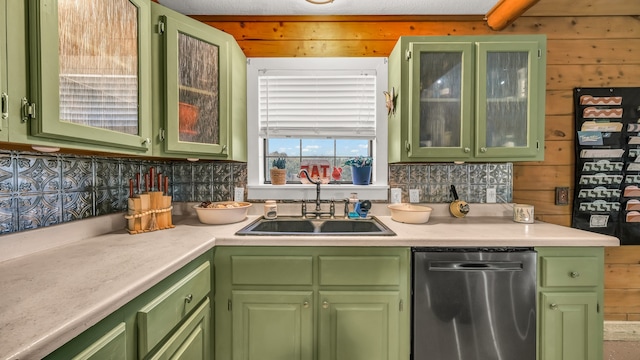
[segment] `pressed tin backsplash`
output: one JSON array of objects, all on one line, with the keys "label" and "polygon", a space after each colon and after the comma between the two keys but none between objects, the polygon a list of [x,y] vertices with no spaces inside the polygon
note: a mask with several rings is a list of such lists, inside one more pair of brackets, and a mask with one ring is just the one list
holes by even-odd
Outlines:
[{"label": "pressed tin backsplash", "polygon": [[[136,159],[50,154],[0,150],[0,234],[22,231],[100,215],[126,211],[129,179],[135,178],[135,174],[146,174],[150,167],[169,177],[173,201],[183,202],[216,201],[233,199],[234,187],[246,187],[247,179],[246,164],[223,162],[153,161]],[[389,166],[389,186],[402,188],[403,201],[407,202],[409,189],[420,189],[420,202],[450,202],[449,189],[451,184],[455,185],[461,198],[473,203],[485,202],[487,188],[496,186],[499,202],[510,202],[512,197],[512,163],[498,164],[402,164]]]}]

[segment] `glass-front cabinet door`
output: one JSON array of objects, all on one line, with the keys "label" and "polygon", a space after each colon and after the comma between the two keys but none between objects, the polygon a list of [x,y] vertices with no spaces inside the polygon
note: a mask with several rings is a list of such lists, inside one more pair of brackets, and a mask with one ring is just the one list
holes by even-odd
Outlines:
[{"label": "glass-front cabinet door", "polygon": [[473,71],[472,62],[473,47],[471,43],[421,43],[410,45],[412,56],[410,60],[412,87],[409,110],[412,122],[409,128],[411,143],[409,150],[410,156],[466,159],[471,156],[473,127],[472,101]]},{"label": "glass-front cabinet door", "polygon": [[234,40],[230,35],[156,4],[152,4],[152,18],[158,22],[157,31],[158,40],[153,42],[159,46],[153,50],[161,60],[159,77],[162,81],[162,92],[156,92],[165,99],[160,100],[160,108],[156,108],[161,115],[160,138],[164,142],[163,151],[167,153],[185,154],[191,156],[197,154],[207,154],[213,156],[226,157],[228,140],[228,101],[227,96],[229,56],[229,42]]},{"label": "glass-front cabinet door", "polygon": [[502,157],[535,156],[538,151],[542,151],[538,142],[538,111],[545,111],[538,106],[539,82],[531,79],[532,74],[538,67],[538,42],[521,42],[515,43],[493,42],[479,42],[477,46],[478,68],[478,79],[476,97],[476,157]]},{"label": "glass-front cabinet door", "polygon": [[92,1],[58,0],[29,0],[29,13],[30,97],[24,107],[29,119],[31,135],[83,143],[91,150],[93,144],[130,150],[135,153],[151,154],[151,123],[150,18],[149,2],[144,0],[114,0]]}]

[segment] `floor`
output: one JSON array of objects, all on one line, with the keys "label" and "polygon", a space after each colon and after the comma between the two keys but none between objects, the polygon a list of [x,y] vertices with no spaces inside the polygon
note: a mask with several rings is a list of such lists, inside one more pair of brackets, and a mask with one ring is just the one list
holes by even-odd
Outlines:
[{"label": "floor", "polygon": [[603,360],[636,360],[640,359],[640,341],[604,341],[604,352]]}]

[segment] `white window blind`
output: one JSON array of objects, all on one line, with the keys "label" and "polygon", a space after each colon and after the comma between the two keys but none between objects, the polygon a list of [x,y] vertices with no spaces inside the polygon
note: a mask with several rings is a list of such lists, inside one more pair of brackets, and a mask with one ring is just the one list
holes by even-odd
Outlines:
[{"label": "white window blind", "polygon": [[260,70],[258,79],[259,95],[259,127],[260,137],[306,137],[329,138],[375,138],[376,128],[376,93],[376,75],[374,70],[368,72],[348,70],[315,71],[311,74],[301,71],[299,75],[287,69],[285,74],[279,70]]}]

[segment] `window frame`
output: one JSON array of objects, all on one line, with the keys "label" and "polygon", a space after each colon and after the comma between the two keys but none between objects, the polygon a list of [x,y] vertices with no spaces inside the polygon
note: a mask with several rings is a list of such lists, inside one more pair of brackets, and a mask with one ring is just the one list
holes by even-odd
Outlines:
[{"label": "window frame", "polygon": [[357,192],[360,198],[372,200],[388,200],[388,149],[387,112],[384,94],[388,87],[388,59],[384,57],[341,57],[339,58],[247,58],[247,137],[258,141],[248,141],[247,148],[248,153],[247,164],[247,192],[249,200],[264,200],[268,199],[287,200],[305,200],[316,199],[316,187],[312,184],[288,184],[284,187],[264,183],[264,170],[263,137],[259,136],[258,99],[258,78],[260,69],[290,70],[339,69],[368,69],[376,71],[376,136],[372,143],[372,152],[374,159],[372,181],[371,185],[335,184],[321,184],[321,196],[323,200],[340,199],[348,198],[351,192]]}]

